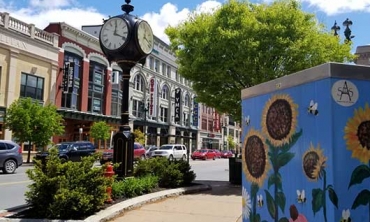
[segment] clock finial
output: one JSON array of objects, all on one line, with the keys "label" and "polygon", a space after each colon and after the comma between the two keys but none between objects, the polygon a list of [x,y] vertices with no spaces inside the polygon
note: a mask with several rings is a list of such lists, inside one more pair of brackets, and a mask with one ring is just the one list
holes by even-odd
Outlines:
[{"label": "clock finial", "polygon": [[134,6],[130,5],[131,0],[125,0],[126,4],[123,4],[121,7],[122,11],[126,12],[126,14],[128,14],[134,10]]}]

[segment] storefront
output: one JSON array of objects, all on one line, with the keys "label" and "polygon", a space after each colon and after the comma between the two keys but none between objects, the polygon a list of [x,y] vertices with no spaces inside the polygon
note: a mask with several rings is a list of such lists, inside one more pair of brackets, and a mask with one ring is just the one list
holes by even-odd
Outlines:
[{"label": "storefront", "polygon": [[221,134],[206,133],[202,133],[200,134],[201,138],[201,147],[199,148],[214,149],[220,149],[220,147],[222,143],[222,138]]}]

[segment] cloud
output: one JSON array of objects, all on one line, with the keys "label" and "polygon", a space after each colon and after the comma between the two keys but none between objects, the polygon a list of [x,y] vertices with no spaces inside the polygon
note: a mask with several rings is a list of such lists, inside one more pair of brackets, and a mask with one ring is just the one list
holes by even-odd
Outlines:
[{"label": "cloud", "polygon": [[342,13],[346,13],[358,11],[370,11],[370,0],[324,0],[326,1],[320,0],[302,0],[302,1],[307,3],[311,6],[316,7],[327,14],[328,15],[333,15]]},{"label": "cloud", "polygon": [[[161,9],[159,13],[153,12],[147,13],[142,16],[143,19],[148,21],[152,28],[155,35],[162,40],[167,43],[169,43],[169,40],[167,36],[164,31],[169,25],[174,26],[187,19],[191,9],[186,8],[179,10],[176,5],[170,3],[166,3]],[[222,5],[220,2],[210,0],[206,1],[199,5],[197,5],[194,11],[197,12],[201,12],[208,13],[214,11],[212,10]]]},{"label": "cloud", "polygon": [[[73,0],[28,0],[28,5],[25,4],[21,7],[16,7],[15,1],[0,0],[0,12],[6,11],[12,16],[24,22],[35,24],[35,26],[42,29],[52,22],[64,22],[79,29],[84,25],[91,25],[102,24],[102,19],[109,17],[101,13],[94,8],[82,8],[77,1]],[[222,6],[220,2],[213,0],[209,0],[198,5],[193,9],[184,8],[179,10],[175,4],[169,3],[164,4],[159,12],[153,12],[147,13],[142,16],[141,17],[149,22],[155,35],[166,43],[169,43],[169,39],[164,32],[165,28],[169,25],[175,26],[184,20],[188,18],[189,13],[193,11],[198,12],[210,12],[217,7]]]}]

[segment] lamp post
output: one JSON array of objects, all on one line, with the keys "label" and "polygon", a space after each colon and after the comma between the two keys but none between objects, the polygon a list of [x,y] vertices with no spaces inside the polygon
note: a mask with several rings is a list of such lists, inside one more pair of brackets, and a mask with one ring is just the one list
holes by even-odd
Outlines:
[{"label": "lamp post", "polygon": [[339,25],[338,27],[336,20],[334,24],[331,28],[331,30],[334,31],[334,36],[338,36],[337,30],[338,32],[340,29]]},{"label": "lamp post", "polygon": [[119,166],[115,170],[119,178],[131,176],[133,172],[134,148],[134,136],[129,125],[129,86],[130,72],[133,67],[138,63],[144,64],[147,56],[152,52],[154,44],[154,38],[152,30],[149,24],[145,21],[137,17],[130,14],[134,9],[134,6],[130,5],[131,0],[125,0],[126,4],[122,4],[121,8],[124,14],[115,16],[106,20],[105,19],[100,31],[99,38],[100,47],[110,63],[115,61],[122,70],[123,87],[123,91],[121,113],[121,121],[119,130],[113,137],[113,163],[119,163]]},{"label": "lamp post", "polygon": [[351,39],[355,37],[356,36],[351,35],[351,28],[350,30],[349,26],[353,25],[353,22],[347,18],[343,23],[343,27],[344,26],[346,27],[344,33],[345,37],[348,42],[352,40]]}]

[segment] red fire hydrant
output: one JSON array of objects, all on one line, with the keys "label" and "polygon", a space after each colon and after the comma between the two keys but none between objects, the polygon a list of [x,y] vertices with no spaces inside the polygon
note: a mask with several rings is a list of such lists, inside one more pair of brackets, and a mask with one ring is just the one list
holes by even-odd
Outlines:
[{"label": "red fire hydrant", "polygon": [[[105,174],[104,172],[104,176],[109,178],[113,176],[114,174],[113,166],[112,165],[108,163],[106,169]],[[105,202],[110,203],[114,202],[113,201],[111,197],[112,189],[113,188],[109,186],[108,188],[107,186],[107,190],[108,198]]]}]

